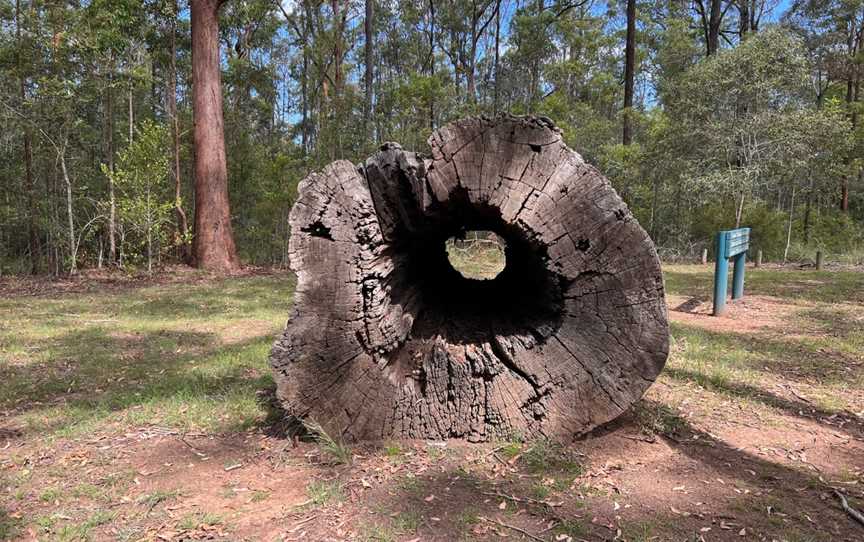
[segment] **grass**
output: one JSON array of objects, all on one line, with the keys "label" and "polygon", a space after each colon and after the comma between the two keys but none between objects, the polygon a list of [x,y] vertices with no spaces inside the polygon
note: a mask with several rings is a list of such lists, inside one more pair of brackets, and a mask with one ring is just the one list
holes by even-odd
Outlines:
[{"label": "grass", "polygon": [[306,489],[309,499],[309,504],[316,506],[323,506],[335,502],[340,502],[345,498],[341,484],[337,481],[328,481],[314,480],[308,484]]},{"label": "grass", "polygon": [[313,420],[308,420],[303,423],[307,430],[317,443],[322,453],[330,459],[331,464],[338,465],[351,463],[353,458],[351,448],[344,443],[340,438],[331,436],[321,425]]},{"label": "grass", "polygon": [[46,503],[55,502],[59,500],[63,495],[62,489],[55,487],[50,488],[46,488],[39,496],[39,500]]},{"label": "grass", "polygon": [[89,540],[91,531],[96,528],[110,523],[114,520],[117,514],[111,511],[97,510],[80,523],[69,523],[53,530],[57,541],[64,542],[68,542],[84,540]]},{"label": "grass", "polygon": [[[266,356],[289,311],[295,282],[289,277],[261,276],[222,279],[194,285],[171,284],[43,297],[0,298],[0,411],[8,414],[4,422],[28,443],[44,438],[44,449],[59,452],[68,441],[119,436],[151,425],[212,434],[237,432],[264,423],[270,411],[256,394],[273,387]],[[660,380],[674,391],[650,396],[634,406],[633,417],[645,433],[681,436],[693,432],[692,420],[682,413],[727,404],[757,416],[774,413],[795,416],[804,408],[827,416],[864,410],[864,321],[859,309],[864,302],[864,273],[799,271],[748,268],[746,294],[774,296],[791,309],[778,331],[713,329],[684,320],[672,323],[671,355]],[[132,514],[145,518],[147,510],[178,498],[177,491],[151,491],[136,498],[130,491],[138,472],[95,454],[85,468],[72,463],[34,468],[33,459],[10,448],[1,484],[0,539],[13,539],[30,529],[51,540],[97,539],[124,526],[130,509],[100,510],[130,494]],[[551,441],[528,442],[511,435],[496,446],[498,454],[526,474],[521,495],[541,500],[564,500],[583,468],[579,457]],[[362,533],[366,540],[402,540],[426,533],[422,510],[402,510],[381,524],[368,524]],[[710,300],[711,268],[700,266],[665,266],[668,293]],[[306,486],[309,506],[321,507],[346,501],[342,481],[315,479]],[[314,423],[309,426],[322,455],[333,464],[351,464],[352,449]],[[393,477],[390,488],[416,501],[430,493],[430,479],[405,472]],[[661,522],[635,521],[621,526],[627,541],[664,537],[668,532]],[[378,455],[391,469],[403,468],[414,456],[406,443],[386,442]],[[190,515],[173,520],[186,530],[224,522],[219,509]],[[466,507],[447,520],[467,534],[484,511],[479,500],[476,508]],[[559,524],[551,534],[589,539],[594,527],[574,521]],[[425,454],[443,469],[458,455],[450,449],[427,445]],[[268,491],[253,491],[247,500],[265,506],[281,505]],[[591,499],[607,499],[599,489],[579,489]],[[773,515],[763,523],[778,530],[784,528]],[[805,403],[789,394],[790,387],[809,400]],[[850,471],[839,479],[860,477],[860,473]],[[452,472],[468,479],[460,464]],[[97,466],[102,474],[85,474]]]},{"label": "grass", "polygon": [[19,532],[22,522],[20,518],[12,517],[2,508],[0,508],[0,540],[6,540],[11,539]]},{"label": "grass", "polygon": [[[793,268],[757,269],[748,266],[745,277],[745,295],[750,294],[767,295],[784,298],[791,301],[806,301],[822,303],[864,303],[864,273],[856,271],[824,271],[798,270]],[[713,281],[713,267],[692,265],[663,265],[664,276],[667,293],[692,296],[710,300],[712,295]]]},{"label": "grass", "polygon": [[180,529],[193,530],[200,528],[202,526],[213,526],[223,524],[224,518],[218,514],[207,512],[199,512],[201,513],[189,514],[181,518],[177,525]]},{"label": "grass", "polygon": [[[803,271],[747,268],[745,295],[771,296],[792,307],[792,314],[782,316],[783,333],[756,329],[749,331],[716,331],[681,323],[672,323],[672,350],[662,378],[693,383],[707,390],[739,400],[753,407],[797,412],[801,405],[778,395],[775,384],[782,380],[784,384],[806,388],[808,400],[827,415],[860,408],[861,395],[848,392],[864,388],[864,372],[861,368],[864,349],[864,319],[859,308],[864,302],[864,273],[849,271]],[[664,266],[667,291],[672,294],[696,297],[710,302],[712,273],[708,266]]]},{"label": "grass", "polygon": [[90,434],[113,422],[128,425],[155,424],[186,430],[219,431],[243,429],[263,419],[264,412],[254,393],[273,384],[266,361],[273,338],[283,324],[292,300],[294,281],[287,276],[225,279],[197,285],[172,284],[111,292],[96,291],[53,298],[0,298],[0,409],[12,411],[23,430],[53,438]]},{"label": "grass", "polygon": [[366,524],[361,526],[359,537],[359,540],[363,542],[396,542],[398,539],[398,534],[392,527],[374,524]]},{"label": "grass", "polygon": [[634,405],[633,410],[635,417],[643,432],[650,435],[656,434],[665,435],[675,435],[681,433],[687,426],[686,422],[670,406],[660,403],[645,401],[644,400]]},{"label": "grass", "polygon": [[257,503],[263,502],[269,499],[271,495],[269,491],[257,490],[252,493],[250,498],[250,502]]},{"label": "grass", "polygon": [[402,534],[413,533],[419,528],[423,517],[417,511],[404,511],[396,514],[393,520],[394,526],[395,529]]},{"label": "grass", "polygon": [[405,511],[392,514],[392,521],[383,523],[364,523],[360,525],[358,536],[358,540],[366,542],[395,542],[406,538],[415,533],[420,526],[422,521],[422,517],[419,513],[412,511]]},{"label": "grass", "polygon": [[474,525],[478,524],[480,521],[480,517],[477,511],[471,507],[459,513],[456,519],[456,524],[457,528],[461,528],[463,530],[467,530]]},{"label": "grass", "polygon": [[529,444],[524,450],[520,458],[520,462],[525,465],[527,471],[532,474],[548,476],[556,474],[571,480],[584,471],[573,453],[556,442],[540,439]]},{"label": "grass", "polygon": [[402,455],[403,451],[401,446],[396,442],[389,441],[384,444],[382,450],[385,456],[391,459],[397,459]]},{"label": "grass", "polygon": [[143,495],[137,499],[139,503],[151,509],[162,503],[173,499],[180,495],[180,492],[176,490],[168,491],[159,490]]},{"label": "grass", "polygon": [[408,494],[417,495],[424,489],[424,484],[420,478],[410,473],[402,477],[397,483],[397,487]]},{"label": "grass", "polygon": [[562,536],[577,537],[584,537],[587,532],[585,526],[580,521],[573,519],[565,519],[553,528],[553,533],[558,537]]},{"label": "grass", "polygon": [[452,266],[466,278],[487,280],[495,278],[504,268],[506,264],[505,252],[497,245],[490,242],[483,242],[482,245],[472,246],[470,242],[463,248],[450,240],[447,244],[448,259]]},{"label": "grass", "polygon": [[655,534],[657,530],[657,522],[654,520],[644,520],[625,524],[622,529],[622,533],[623,539],[633,542],[648,542],[652,540],[657,540],[658,537]]}]

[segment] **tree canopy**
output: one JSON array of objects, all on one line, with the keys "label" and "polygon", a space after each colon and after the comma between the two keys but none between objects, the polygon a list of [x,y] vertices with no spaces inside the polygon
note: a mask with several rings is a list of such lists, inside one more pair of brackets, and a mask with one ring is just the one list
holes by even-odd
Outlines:
[{"label": "tree canopy", "polygon": [[[301,177],[335,159],[361,160],[386,140],[423,152],[431,130],[462,116],[505,112],[546,116],[562,129],[568,144],[606,174],[666,256],[693,254],[709,244],[713,230],[738,224],[754,226],[754,244],[770,258],[792,257],[817,247],[838,252],[864,251],[864,132],[860,122],[864,0],[798,0],[782,8],[766,0],[696,0],[692,2],[604,2],[600,0],[329,0],[321,3],[308,0],[227,0],[220,5],[218,37],[230,219],[240,259],[250,264],[287,264],[288,213]],[[195,213],[191,10],[184,0],[60,1],[0,0],[0,118],[4,125],[0,157],[0,272],[65,272],[86,266],[134,265],[185,259],[195,231],[187,231],[185,217]],[[632,70],[626,69],[628,14],[634,47]],[[142,232],[151,233],[149,254]],[[632,98],[624,96],[632,76]]]}]

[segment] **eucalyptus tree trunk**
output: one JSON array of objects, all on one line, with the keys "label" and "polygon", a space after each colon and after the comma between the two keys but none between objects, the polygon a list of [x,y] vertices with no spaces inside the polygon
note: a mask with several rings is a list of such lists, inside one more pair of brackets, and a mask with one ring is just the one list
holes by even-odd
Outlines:
[{"label": "eucalyptus tree trunk", "polygon": [[134,118],[133,95],[133,90],[131,86],[130,87],[127,94],[128,108],[128,143],[131,145],[134,139]]},{"label": "eucalyptus tree trunk", "polygon": [[804,245],[809,245],[810,241],[811,231],[812,209],[814,194],[814,181],[811,173],[805,209],[803,229]]},{"label": "eucalyptus tree trunk", "polygon": [[[864,14],[859,21],[855,15],[848,23],[847,49],[849,74],[847,78],[846,100],[851,129],[853,133],[857,130],[859,121],[858,108],[861,80],[861,64],[854,59],[860,55],[864,38]],[[857,176],[861,176],[864,171],[860,171],[842,176],[841,184],[840,210],[847,214],[849,210],[850,181]],[[849,161],[854,158],[850,154]]]},{"label": "eucalyptus tree trunk", "polygon": [[636,0],[627,0],[627,22],[625,56],[625,80],[623,114],[623,118],[622,145],[630,145],[632,140],[632,116],[633,100],[635,77],[635,53],[636,43],[635,38],[636,30],[635,26],[636,14]]},{"label": "eucalyptus tree trunk", "polygon": [[77,246],[74,221],[73,198],[72,183],[67,170],[65,155],[66,143],[65,139],[63,145],[56,149],[65,185],[68,235],[70,259],[70,274],[75,274],[77,270]]},{"label": "eucalyptus tree trunk", "polygon": [[174,179],[174,206],[177,223],[176,232],[181,260],[187,264],[191,263],[191,253],[188,238],[188,219],[182,204],[182,181],[180,157],[180,133],[177,106],[177,75],[176,58],[177,54],[176,43],[176,25],[177,5],[175,0],[172,4],[172,15],[170,19],[170,61],[166,94],[167,107],[169,120],[171,124],[172,150],[172,175]]},{"label": "eucalyptus tree trunk", "polygon": [[108,84],[105,91],[104,116],[105,130],[105,157],[109,171],[108,180],[109,202],[108,230],[109,252],[109,265],[114,265],[117,261],[116,238],[116,198],[113,174],[115,166],[114,161],[114,109],[113,102],[114,98],[113,87],[114,67],[115,69],[113,53],[109,56],[108,77]]},{"label": "eucalyptus tree trunk", "polygon": [[230,272],[239,268],[239,262],[234,241],[230,213],[222,102],[218,13],[221,3],[217,0],[191,0],[192,57],[194,121],[195,225],[195,234],[193,249],[196,265],[201,268],[222,272]]},{"label": "eucalyptus tree trunk", "polygon": [[[32,156],[32,139],[30,127],[25,124],[23,138],[24,187],[27,204],[28,249],[30,254],[30,267],[31,274],[37,274],[40,269],[40,256],[41,250],[36,225],[37,207],[35,201]],[[17,67],[19,79],[19,97],[23,108],[26,101],[26,93],[27,79],[24,69],[24,44],[22,38],[22,23],[21,19],[22,13],[20,0],[16,0],[15,7],[16,40],[17,48]]]},{"label": "eucalyptus tree trunk", "polygon": [[373,98],[373,40],[374,30],[373,26],[374,8],[374,0],[365,0],[365,18],[364,22],[365,42],[364,48],[365,58],[365,97],[364,120],[364,134],[372,141],[374,137],[371,129],[372,125],[371,121]]},{"label": "eucalyptus tree trunk", "polygon": [[499,93],[500,73],[499,69],[500,51],[500,4],[502,0],[496,0],[497,2],[495,20],[494,49],[494,62],[493,66],[494,74],[494,97],[493,101],[494,105],[493,110],[496,115],[499,111]]},{"label": "eucalyptus tree trunk", "polygon": [[708,25],[707,44],[707,55],[710,56],[717,53],[719,49],[719,43],[722,21],[722,9],[721,0],[710,0],[710,13]]},{"label": "eucalyptus tree trunk", "polygon": [[736,211],[735,222],[735,229],[739,228],[741,223],[743,212],[744,205],[745,201],[745,192],[742,191],[738,204]]},{"label": "eucalyptus tree trunk", "polygon": [[[430,50],[429,55],[429,73],[430,77],[434,77],[435,73],[435,41],[434,37],[435,33],[435,0],[429,0],[430,27],[429,38],[429,46]],[[429,129],[434,131],[435,125],[435,102],[434,97],[430,97],[429,112]]]},{"label": "eucalyptus tree trunk", "polygon": [[786,243],[784,252],[783,263],[786,264],[791,244],[792,230],[794,214],[794,205],[795,201],[796,189],[795,185],[793,183],[791,194],[789,212],[789,216],[787,226],[787,230]]}]

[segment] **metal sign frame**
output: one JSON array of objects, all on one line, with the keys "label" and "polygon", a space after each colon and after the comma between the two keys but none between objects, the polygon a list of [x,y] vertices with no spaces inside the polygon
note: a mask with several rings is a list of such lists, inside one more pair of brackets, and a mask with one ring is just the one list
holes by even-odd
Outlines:
[{"label": "metal sign frame", "polygon": [[713,316],[719,316],[724,312],[726,303],[729,258],[734,259],[732,296],[733,300],[743,297],[744,289],[744,278],[746,255],[748,249],[751,228],[739,228],[739,229],[720,231],[716,237],[716,260],[714,282],[714,293]]}]

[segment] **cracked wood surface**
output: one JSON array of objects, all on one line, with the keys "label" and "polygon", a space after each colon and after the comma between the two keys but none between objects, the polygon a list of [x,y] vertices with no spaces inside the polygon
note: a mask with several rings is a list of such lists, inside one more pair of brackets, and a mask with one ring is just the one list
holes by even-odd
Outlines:
[{"label": "cracked wood surface", "polygon": [[[314,419],[331,433],[348,439],[409,438],[466,438],[479,441],[502,436],[572,438],[616,417],[642,396],[661,370],[668,356],[668,328],[661,271],[654,245],[605,178],[563,143],[560,132],[545,119],[506,116],[457,120],[430,136],[431,158],[387,144],[360,167],[340,160],[303,180],[291,216],[290,259],[299,280],[291,320],[270,354],[280,399],[288,415]],[[468,229],[491,229],[507,241],[507,267],[492,281],[465,280],[448,264],[444,241]]]}]

